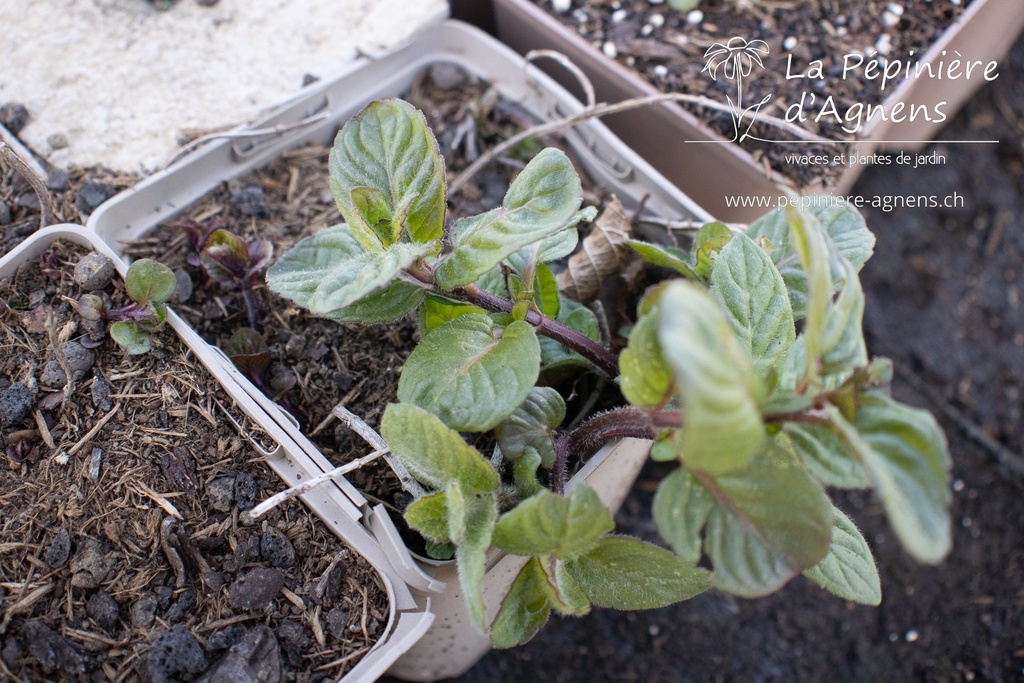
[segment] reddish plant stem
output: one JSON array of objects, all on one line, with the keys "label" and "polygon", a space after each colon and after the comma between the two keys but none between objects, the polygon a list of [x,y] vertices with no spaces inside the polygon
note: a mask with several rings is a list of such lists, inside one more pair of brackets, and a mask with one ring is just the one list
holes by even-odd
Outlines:
[{"label": "reddish plant stem", "polygon": [[[526,321],[535,327],[538,332],[561,343],[591,361],[599,372],[612,380],[618,375],[618,359],[616,355],[593,340],[565,325],[531,310],[526,314]],[[496,312],[511,313],[514,305],[511,301],[501,298],[472,285],[457,288],[451,292],[443,292],[489,311]]]},{"label": "reddish plant stem", "polygon": [[597,415],[570,432],[557,435],[554,446],[556,456],[552,474],[552,491],[560,495],[564,493],[567,477],[568,462],[573,458],[582,458],[611,440],[630,437],[634,438],[653,439],[658,431],[655,421],[647,410],[633,407],[623,407]]}]

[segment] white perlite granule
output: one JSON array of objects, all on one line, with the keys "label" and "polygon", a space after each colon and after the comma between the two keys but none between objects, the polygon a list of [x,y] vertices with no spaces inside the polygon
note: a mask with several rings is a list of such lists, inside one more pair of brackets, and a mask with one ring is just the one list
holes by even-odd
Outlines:
[{"label": "white perlite granule", "polygon": [[402,43],[419,30],[440,20],[448,13],[445,0],[221,0],[210,8],[191,0],[180,0],[167,11],[158,10],[144,0],[47,0],[43,2],[9,2],[0,0],[0,103],[19,102],[27,107],[31,118],[19,137],[57,166],[104,165],[119,171],[149,172],[166,163],[180,145],[179,131],[217,129],[251,121],[262,112],[299,90],[306,74],[324,77],[337,73],[361,51],[373,54]]}]

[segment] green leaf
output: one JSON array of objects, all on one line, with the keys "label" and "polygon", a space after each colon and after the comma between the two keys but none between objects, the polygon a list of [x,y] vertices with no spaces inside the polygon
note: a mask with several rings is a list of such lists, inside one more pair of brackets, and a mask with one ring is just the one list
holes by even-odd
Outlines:
[{"label": "green leaf", "polygon": [[[589,308],[570,299],[563,299],[560,303],[559,315],[555,319],[592,340],[597,341],[601,338],[596,317]],[[587,367],[591,364],[579,354],[569,349],[557,341],[546,336],[541,336],[539,340],[541,351],[541,370],[545,372],[573,366]]]},{"label": "green leaf", "polygon": [[345,125],[337,137],[329,158],[330,184],[340,211],[360,244],[367,250],[379,250],[392,244],[398,236],[389,229],[378,234],[378,226],[383,221],[399,219],[412,240],[419,243],[435,242],[443,237],[446,206],[446,188],[443,159],[423,114],[402,100],[391,99],[371,103]]},{"label": "green leaf", "polygon": [[549,598],[554,609],[562,615],[581,616],[589,613],[591,605],[589,599],[579,584],[569,572],[565,561],[553,561],[549,558],[548,562],[541,562],[548,579],[547,583]]},{"label": "green leaf", "polygon": [[200,259],[207,273],[215,280],[222,282],[231,282],[243,278],[249,269],[249,255],[248,246],[243,238],[227,230],[218,229],[209,236],[205,246],[200,253]]},{"label": "green leaf", "polygon": [[658,608],[690,599],[710,588],[709,574],[704,570],[688,564],[666,550],[634,538],[610,535],[601,539],[597,546],[584,555],[567,563],[567,571],[575,579],[589,599],[597,606],[626,610]]},{"label": "green leaf", "polygon": [[127,355],[138,355],[146,353],[150,350],[151,343],[149,333],[141,329],[137,324],[129,322],[115,322],[110,329],[110,334],[113,340],[126,351]]},{"label": "green leaf", "polygon": [[826,313],[820,348],[822,372],[827,375],[838,373],[867,364],[868,358],[863,333],[863,319],[865,303],[864,294],[858,277],[851,264],[844,260],[845,283],[839,296]]},{"label": "green leaf", "polygon": [[811,213],[790,208],[786,211],[789,223],[791,245],[799,258],[808,283],[808,293],[803,334],[805,338],[807,366],[804,377],[811,383],[818,377],[818,359],[825,330],[827,310],[831,301],[833,286],[825,237],[817,220]]},{"label": "green leaf", "polygon": [[[531,264],[547,263],[561,259],[573,252],[579,240],[578,229],[574,225],[557,232],[536,243],[524,247],[514,254],[510,255],[505,262],[517,273],[524,274],[531,269]],[[579,222],[589,222],[593,220],[597,212],[596,207],[586,207],[579,212]]]},{"label": "green leaf", "polygon": [[715,502],[705,528],[704,550],[713,561],[715,587],[743,597],[757,597],[773,592],[797,574],[817,564],[826,555],[830,541],[832,521],[831,505],[822,489],[803,468],[795,456],[772,440],[768,440],[764,451],[743,468],[718,476],[690,470],[691,474]]},{"label": "green leaf", "polygon": [[544,489],[503,515],[498,522],[494,532],[493,543],[503,551],[516,555],[554,555],[560,559],[572,559],[592,548],[601,536],[614,529],[614,521],[596,493],[582,482],[573,489],[569,496],[560,496]]},{"label": "green leaf", "polygon": [[428,557],[435,560],[444,561],[454,559],[456,548],[452,543],[439,543],[425,538],[425,549]]},{"label": "green leaf", "polygon": [[681,249],[649,243],[638,240],[629,240],[628,244],[647,262],[657,266],[670,269],[683,276],[693,280],[698,279],[689,259],[689,255]]},{"label": "green leaf", "polygon": [[463,526],[465,531],[456,551],[456,560],[460,584],[469,606],[472,618],[481,631],[487,632],[486,607],[483,596],[483,583],[486,567],[486,553],[491,544],[492,533],[499,514],[496,491],[473,491],[466,494]]},{"label": "green leaf", "polygon": [[398,394],[400,401],[420,406],[438,416],[445,424],[459,431],[485,431],[493,428],[509,416],[525,399],[538,378],[540,362],[540,348],[533,326],[518,320],[501,329],[486,315],[468,314],[453,319],[425,337],[409,356],[399,381]]},{"label": "green leaf", "polygon": [[152,302],[160,303],[166,302],[175,291],[176,280],[172,271],[162,264],[148,258],[144,258],[135,261],[130,265],[125,277],[125,287],[128,294],[133,300],[142,305]]},{"label": "green leaf", "polygon": [[495,436],[504,457],[509,460],[515,460],[522,456],[528,448],[533,449],[542,459],[543,467],[550,468],[554,462],[553,431],[564,421],[566,409],[565,403],[561,396],[555,389],[547,387],[534,387],[520,406],[495,429]]},{"label": "green leaf", "polygon": [[863,489],[871,486],[871,481],[860,462],[851,454],[844,443],[835,433],[823,426],[803,423],[787,423],[782,430],[789,437],[798,455],[810,473],[825,486],[847,489]]},{"label": "green leaf", "polygon": [[734,234],[725,224],[716,221],[702,225],[694,236],[692,251],[693,256],[696,260],[696,256],[704,245],[713,240],[724,238],[731,238]]},{"label": "green leaf", "polygon": [[621,352],[619,362],[620,377],[619,382],[624,397],[633,405],[643,407],[657,406],[662,402],[672,384],[672,370],[663,357],[658,337],[659,315],[655,312],[640,318],[630,333],[627,347]]},{"label": "green leaf", "polygon": [[707,282],[710,278],[717,260],[721,251],[725,248],[732,239],[732,233],[726,235],[720,235],[712,237],[701,243],[694,253],[694,272],[701,281]]},{"label": "green leaf", "polygon": [[662,481],[655,496],[653,507],[653,516],[660,535],[684,561],[695,564],[700,560],[702,539],[700,534],[716,504],[708,492],[685,468],[679,468]]},{"label": "green leaf", "polygon": [[864,537],[849,518],[837,508],[833,507],[833,524],[832,539],[828,554],[819,564],[805,571],[804,575],[828,591],[841,598],[863,604],[876,606],[880,604],[882,595],[879,577],[873,556]]},{"label": "green leaf", "polygon": [[752,359],[755,372],[762,381],[767,380],[795,339],[796,331],[788,293],[782,278],[766,252],[745,235],[737,235],[722,249],[711,275],[712,293],[725,311],[732,330],[740,345]]},{"label": "green leaf", "polygon": [[419,481],[437,490],[445,490],[451,482],[456,481],[467,491],[485,490],[492,491],[497,490],[499,483],[497,474],[480,453],[463,441],[459,434],[446,427],[436,416],[414,405],[404,404],[391,404],[386,408],[381,427],[381,433],[392,452]]},{"label": "green leaf", "polygon": [[721,473],[742,466],[756,454],[764,437],[764,428],[759,408],[761,388],[752,368],[751,360],[739,345],[722,310],[708,293],[698,286],[686,281],[677,281],[670,284],[661,297],[658,307],[660,320],[658,333],[663,355],[674,371],[686,421],[685,427],[677,432],[677,444],[682,458],[688,466],[712,473]]},{"label": "green leaf", "polygon": [[423,288],[405,280],[396,280],[389,285],[350,305],[321,315],[322,317],[344,322],[354,322],[367,324],[383,322],[392,322],[414,310],[424,300],[425,292]]},{"label": "green leaf", "polygon": [[534,300],[541,313],[548,318],[557,319],[560,307],[560,296],[556,278],[550,267],[543,263],[539,263],[537,267],[534,285]]},{"label": "green leaf", "polygon": [[449,525],[448,496],[446,490],[422,497],[410,504],[406,510],[404,517],[407,523],[426,538],[441,543],[448,543],[452,541]]},{"label": "green leaf", "polygon": [[538,483],[536,473],[542,461],[541,457],[535,449],[527,448],[521,456],[512,461],[513,477],[516,488],[523,499],[535,495],[543,487]]},{"label": "green leaf", "polygon": [[436,282],[443,288],[450,289],[469,284],[524,247],[572,226],[593,212],[579,212],[582,196],[580,180],[564,152],[550,148],[539,153],[514,180],[500,207],[484,214],[459,221],[452,232],[453,251],[440,260],[435,272]]},{"label": "green leaf", "polygon": [[486,311],[476,306],[468,304],[454,302],[435,295],[428,295],[419,311],[420,334],[423,338],[430,332],[440,327],[445,323],[459,316],[473,313],[477,314],[486,315]]},{"label": "green leaf", "polygon": [[937,563],[949,552],[951,545],[949,470],[951,463],[944,435],[934,417],[926,411],[901,404],[882,394],[876,392],[863,395],[855,420],[851,426],[835,409],[831,415],[833,423],[859,458],[873,481],[891,524],[907,551],[920,562]]},{"label": "green leaf", "polygon": [[551,610],[551,604],[548,598],[547,584],[548,579],[538,558],[532,558],[523,566],[502,602],[500,609],[491,627],[491,642],[497,648],[508,648],[526,643],[546,622]]},{"label": "green leaf", "polygon": [[335,226],[321,231],[302,240],[280,258],[267,272],[267,283],[271,290],[318,315],[324,315],[350,307],[392,284],[404,270],[428,252],[428,245],[409,243],[398,243],[383,251],[368,252],[361,246],[347,226]]},{"label": "green leaf", "polygon": [[[463,491],[458,480],[449,482],[445,491],[446,497],[447,525],[451,542],[457,545],[463,542],[466,536],[468,519],[469,514],[467,496]],[[472,496],[474,492],[470,490],[467,495]]]}]

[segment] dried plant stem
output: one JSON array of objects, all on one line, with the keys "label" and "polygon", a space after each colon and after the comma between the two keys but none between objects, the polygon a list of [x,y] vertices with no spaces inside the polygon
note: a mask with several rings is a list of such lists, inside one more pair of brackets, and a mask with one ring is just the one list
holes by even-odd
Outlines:
[{"label": "dried plant stem", "polygon": [[249,524],[273,508],[287,501],[297,497],[322,484],[336,477],[358,469],[389,452],[385,447],[346,464],[318,475],[304,482],[272,496],[243,514],[243,520]]},{"label": "dried plant stem", "polygon": [[101,430],[120,409],[120,403],[118,403],[72,447],[67,452],[68,457],[73,456]]},{"label": "dried plant stem", "polygon": [[37,173],[7,142],[0,140],[0,157],[28,181],[40,201],[40,229],[45,227],[52,222],[53,213],[50,196],[44,182]]},{"label": "dried plant stem", "polygon": [[[332,414],[344,423],[373,448],[377,450],[387,450],[388,446],[380,434],[359,417],[340,404],[337,404],[332,411]],[[399,479],[406,490],[418,498],[426,494],[419,482],[408,471],[398,458],[389,452],[384,455],[385,460]]]},{"label": "dried plant stem", "polygon": [[[587,108],[566,118],[540,124],[524,130],[492,148],[482,155],[455,178],[449,186],[449,196],[454,194],[485,165],[510,148],[528,138],[548,135],[586,120],[666,102],[682,102],[698,105],[706,108],[733,114],[732,108],[705,97],[678,93],[665,93],[633,98],[612,104],[602,103]],[[785,131],[799,139],[824,143],[831,143],[832,141],[813,135],[782,119],[768,115],[760,114],[758,120]]]}]

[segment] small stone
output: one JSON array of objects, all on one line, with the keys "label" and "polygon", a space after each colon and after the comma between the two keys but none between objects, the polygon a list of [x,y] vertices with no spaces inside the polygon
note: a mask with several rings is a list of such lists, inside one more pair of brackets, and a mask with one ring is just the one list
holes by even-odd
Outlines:
[{"label": "small stone", "polygon": [[0,226],[5,226],[11,223],[12,218],[11,211],[9,207],[6,202],[0,200]]},{"label": "small stone", "polygon": [[904,12],[904,7],[899,4],[894,2],[889,4],[885,10],[898,17],[902,16]]},{"label": "small stone", "polygon": [[63,169],[57,168],[53,168],[48,171],[46,181],[46,187],[52,191],[62,192],[68,189],[70,182],[70,173]]},{"label": "small stone", "polygon": [[875,44],[875,50],[882,55],[888,55],[892,48],[891,37],[887,34],[881,34]]},{"label": "small stone", "polygon": [[888,11],[884,11],[882,16],[882,20],[884,25],[889,28],[895,27],[900,21],[900,17]]},{"label": "small stone", "polygon": [[118,604],[111,595],[105,592],[97,592],[88,599],[86,605],[86,611],[90,618],[101,628],[107,631],[112,631],[117,628],[120,620],[120,612]]},{"label": "small stone", "polygon": [[112,388],[109,382],[102,378],[97,376],[94,379],[91,389],[91,399],[94,406],[98,409],[105,412],[109,412],[113,406],[111,398]]},{"label": "small stone", "polygon": [[665,78],[668,74],[668,68],[664,65],[659,64],[654,66],[652,70],[653,75],[658,78]]},{"label": "small stone", "polygon": [[654,32],[654,27],[650,24],[644,24],[640,30],[640,36],[649,36]]},{"label": "small stone", "polygon": [[611,15],[611,20],[616,23],[620,23],[626,19],[629,14],[628,10],[624,9],[620,9],[615,11]]},{"label": "small stone", "polygon": [[114,187],[106,183],[91,181],[85,183],[79,188],[76,201],[76,209],[83,214],[90,214],[103,203],[115,195],[116,191]]},{"label": "small stone", "polygon": [[0,106],[0,124],[7,128],[13,135],[17,136],[28,122],[29,118],[29,114],[25,106],[20,103],[10,102]]},{"label": "small stone", "polygon": [[110,577],[117,563],[116,558],[98,541],[94,539],[87,539],[82,547],[71,560],[70,567],[72,574],[71,583],[73,587],[87,590],[96,588]]},{"label": "small stone", "polygon": [[157,683],[169,683],[193,676],[206,670],[208,663],[204,652],[199,643],[186,627],[178,625],[160,635],[152,644],[147,656],[151,680]]},{"label": "small stone", "polygon": [[0,392],[0,428],[4,428],[18,424],[29,415],[32,405],[30,390],[22,382],[14,382]]},{"label": "small stone", "polygon": [[429,72],[431,79],[439,88],[447,90],[457,88],[464,84],[467,78],[467,74],[464,69],[456,64],[449,62],[440,62],[429,67]]},{"label": "small stone", "polygon": [[610,41],[606,41],[602,46],[602,51],[607,57],[611,59],[615,59],[618,55],[618,51],[616,46],[614,42]]},{"label": "small stone", "polygon": [[20,634],[28,649],[29,655],[39,661],[47,671],[59,670],[72,677],[82,676],[93,666],[90,658],[80,653],[67,638],[62,636],[38,620],[27,621],[22,627]]},{"label": "small stone", "polygon": [[793,36],[787,36],[784,40],[782,45],[784,49],[788,51],[792,50],[796,47],[798,43],[797,39]]},{"label": "small stone", "polygon": [[134,602],[131,606],[129,612],[131,626],[135,629],[144,630],[148,629],[153,623],[158,606],[158,600],[156,596],[152,595],[147,595]]},{"label": "small stone", "polygon": [[229,602],[234,609],[260,610],[269,606],[278,595],[284,584],[284,575],[280,570],[259,567],[252,570],[234,582],[228,590]]},{"label": "small stone", "polygon": [[257,493],[257,489],[256,482],[250,473],[242,472],[236,475],[234,482],[234,497],[239,510],[244,511],[251,509],[255,504]]},{"label": "small stone", "polygon": [[258,625],[250,630],[239,640],[231,646],[229,650],[213,668],[200,679],[199,683],[241,683],[245,682],[280,683],[283,677],[280,648],[272,630],[267,625]]},{"label": "small stone", "polygon": [[904,640],[909,643],[914,643],[919,639],[919,635],[918,631],[914,629],[909,629],[905,634]]},{"label": "small stone", "polygon": [[326,618],[329,632],[336,638],[341,638],[345,635],[345,631],[348,625],[349,619],[349,612],[342,608],[334,608],[327,613]]},{"label": "small stone", "polygon": [[71,546],[69,533],[66,528],[60,530],[51,542],[45,554],[44,558],[48,566],[52,568],[57,568],[63,565],[69,559]]},{"label": "small stone", "polygon": [[572,4],[571,0],[552,0],[552,8],[556,11],[560,13],[564,13],[568,12],[571,8]]},{"label": "small stone", "polygon": [[208,483],[206,491],[210,506],[215,510],[221,512],[229,512],[234,501],[234,491],[235,479],[230,477],[219,477]]},{"label": "small stone", "polygon": [[700,9],[696,9],[691,11],[687,14],[686,19],[687,23],[693,25],[697,25],[703,22],[704,14]]},{"label": "small stone", "polygon": [[40,208],[40,204],[39,197],[33,191],[19,195],[15,200],[15,207],[21,209],[26,209],[32,211],[38,211]]},{"label": "small stone", "polygon": [[61,133],[55,133],[50,135],[45,139],[51,150],[55,151],[67,148],[70,144],[66,136]]},{"label": "small stone", "polygon": [[288,664],[294,666],[300,665],[303,661],[302,655],[305,654],[311,643],[311,631],[302,624],[291,620],[284,620],[278,626],[277,635]]},{"label": "small stone", "polygon": [[326,571],[318,578],[310,591],[310,595],[314,602],[321,605],[329,605],[336,601],[340,596],[347,568],[344,562],[339,559],[333,561]]},{"label": "small stone", "polygon": [[291,542],[285,534],[272,527],[267,527],[263,532],[260,542],[260,548],[262,556],[272,567],[287,568],[293,566],[295,562],[295,551]]},{"label": "small stone", "polygon": [[12,669],[17,667],[24,654],[21,644],[16,637],[11,636],[6,638],[0,655],[7,666]]},{"label": "small stone", "polygon": [[74,269],[74,280],[84,291],[94,291],[104,288],[110,283],[116,272],[113,260],[98,252],[92,252],[80,259]]},{"label": "small stone", "polygon": [[247,184],[232,193],[231,198],[232,203],[245,215],[260,218],[269,218],[270,214],[263,188],[255,184]]},{"label": "small stone", "polygon": [[86,348],[76,341],[70,341],[60,345],[75,380],[80,380],[85,374],[89,370],[94,366],[96,358],[93,351]]},{"label": "small stone", "polygon": [[665,23],[665,19],[663,15],[659,13],[656,13],[649,16],[648,21],[653,27],[658,28],[662,27]]},{"label": "small stone", "polygon": [[197,598],[196,591],[190,588],[184,590],[175,602],[169,608],[164,615],[164,620],[169,623],[173,623],[182,620],[187,613],[195,606]]},{"label": "small stone", "polygon": [[208,651],[220,651],[225,650],[241,640],[246,635],[246,628],[241,624],[232,624],[211,634],[207,640],[207,647]]},{"label": "small stone", "polygon": [[57,360],[50,360],[44,366],[39,379],[40,384],[48,388],[61,388],[65,386],[67,382],[67,376],[60,364]]},{"label": "small stone", "polygon": [[649,5],[658,5],[663,4],[664,0],[648,0]]},{"label": "small stone", "polygon": [[185,303],[189,301],[193,293],[193,282],[191,277],[187,271],[179,268],[174,270],[175,282],[175,288],[173,296],[175,301],[179,303]]}]

